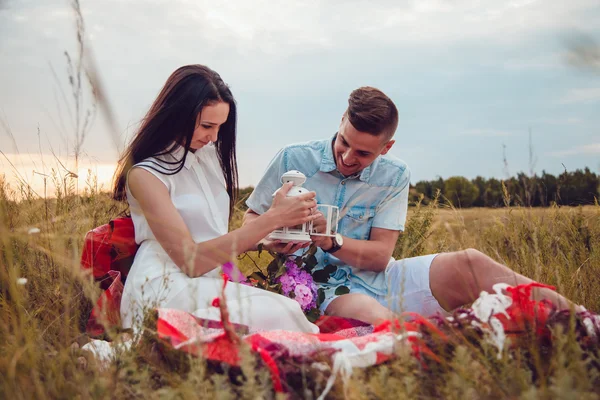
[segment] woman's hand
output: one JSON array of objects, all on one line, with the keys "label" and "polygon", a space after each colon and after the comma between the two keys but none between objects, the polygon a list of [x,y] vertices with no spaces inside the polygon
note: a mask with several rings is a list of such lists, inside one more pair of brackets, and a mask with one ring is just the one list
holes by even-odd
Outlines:
[{"label": "woman's hand", "polygon": [[315,199],[316,193],[312,192],[307,193],[297,196],[287,198],[287,194],[293,185],[290,181],[281,187],[275,195],[271,207],[266,214],[270,214],[276,223],[275,229],[282,227],[287,227],[299,225],[312,221],[323,215],[315,211],[317,204]]}]

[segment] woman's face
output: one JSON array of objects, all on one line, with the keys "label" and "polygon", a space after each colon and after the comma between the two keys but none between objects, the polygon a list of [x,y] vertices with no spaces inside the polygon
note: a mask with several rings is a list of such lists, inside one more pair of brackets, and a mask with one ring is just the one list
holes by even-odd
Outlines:
[{"label": "woman's face", "polygon": [[225,123],[228,117],[230,107],[228,103],[224,102],[219,102],[203,106],[202,112],[198,116],[190,147],[194,150],[200,149],[211,142],[216,142],[221,125]]}]

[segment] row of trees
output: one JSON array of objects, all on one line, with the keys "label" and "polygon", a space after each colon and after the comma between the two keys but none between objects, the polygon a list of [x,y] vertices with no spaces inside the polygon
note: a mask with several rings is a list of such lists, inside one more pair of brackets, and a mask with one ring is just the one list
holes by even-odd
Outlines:
[{"label": "row of trees", "polygon": [[584,170],[566,171],[557,176],[544,172],[539,176],[535,175],[531,176],[521,173],[516,176],[506,180],[478,177],[471,180],[460,176],[456,176],[445,179],[440,178],[430,181],[420,181],[411,187],[411,199],[416,200],[423,194],[425,203],[434,198],[439,189],[441,194],[440,201],[445,203],[450,202],[457,207],[501,207],[509,205],[536,206],[548,206],[552,204],[565,205],[593,204],[600,196],[600,176],[585,168]]}]

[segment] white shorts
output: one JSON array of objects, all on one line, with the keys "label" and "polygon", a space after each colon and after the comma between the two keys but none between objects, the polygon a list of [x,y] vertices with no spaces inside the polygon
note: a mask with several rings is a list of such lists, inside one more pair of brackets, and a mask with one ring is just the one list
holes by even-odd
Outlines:
[{"label": "white shorts", "polygon": [[429,276],[431,264],[437,254],[428,255],[398,260],[390,262],[386,270],[386,279],[388,287],[388,296],[376,296],[379,303],[398,313],[405,312],[415,312],[426,317],[438,313],[447,314],[433,295],[430,286],[430,280]]},{"label": "white shorts", "polygon": [[[386,274],[387,290],[387,295],[382,295],[376,294],[364,287],[353,283],[350,289],[350,293],[362,293],[374,298],[381,304],[396,313],[409,312],[414,312],[422,315],[426,317],[438,313],[446,315],[447,313],[431,293],[429,274],[431,263],[438,254],[427,255],[391,261],[388,265],[385,272],[380,272]],[[322,311],[326,308],[336,296],[327,299],[321,307]]]}]

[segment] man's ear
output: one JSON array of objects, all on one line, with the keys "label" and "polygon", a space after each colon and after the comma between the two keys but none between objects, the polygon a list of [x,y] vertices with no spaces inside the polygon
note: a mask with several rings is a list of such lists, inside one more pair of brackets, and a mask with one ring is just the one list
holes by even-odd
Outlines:
[{"label": "man's ear", "polygon": [[393,146],[395,142],[396,141],[392,139],[387,143],[386,144],[380,154],[380,155],[384,155],[388,153],[389,151]]}]

